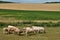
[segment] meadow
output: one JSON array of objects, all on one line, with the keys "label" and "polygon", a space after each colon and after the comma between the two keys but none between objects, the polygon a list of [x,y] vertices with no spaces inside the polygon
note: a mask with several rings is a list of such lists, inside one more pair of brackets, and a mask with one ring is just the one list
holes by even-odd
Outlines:
[{"label": "meadow", "polygon": [[[0,9],[0,40],[60,40],[60,21],[56,23],[53,23],[51,21],[49,23],[45,23],[43,22],[43,23],[39,23],[39,22],[33,22],[34,20],[53,20],[53,21],[56,20],[57,21],[57,20],[60,20],[60,11],[28,11],[28,10],[7,10],[7,9]],[[42,34],[29,35],[29,36],[26,36],[26,35],[20,35],[20,36],[19,35],[15,35],[15,34],[9,34],[8,36],[7,34],[3,34],[3,31],[2,30],[3,27],[7,27],[10,24],[19,27],[19,28],[22,28],[25,27],[26,25],[32,25],[32,24],[37,26],[44,26],[45,27],[46,33],[42,33]],[[24,20],[28,20],[28,21],[24,21]],[[23,20],[23,22],[20,21]],[[32,20],[33,20],[33,21]],[[17,21],[18,21],[18,22]],[[32,21],[32,22],[31,21]],[[43,25],[42,25],[43,24]],[[56,26],[56,27],[55,27]]]},{"label": "meadow", "polygon": [[[3,26],[3,25],[9,25],[10,24],[18,26],[18,25],[21,26],[23,24],[24,25],[24,24],[32,24],[32,25],[36,25],[36,26],[45,26],[46,24],[47,26],[51,26],[52,25],[52,26],[56,26],[57,25],[57,26],[60,26],[60,21],[57,20],[60,20],[60,11],[28,11],[28,10],[7,10],[7,9],[0,9],[0,26]],[[42,21],[45,20],[48,21],[49,23],[46,22],[44,23],[44,22],[41,23],[41,22],[39,23],[39,21],[43,20]],[[57,21],[56,23],[53,23],[50,20],[53,20],[53,22],[55,22],[54,20],[56,20]],[[38,21],[38,20],[40,20]],[[36,20],[36,21],[35,20]],[[35,21],[35,22],[34,21]],[[38,21],[38,22],[37,22]]]},{"label": "meadow", "polygon": [[5,20],[6,18],[6,20],[10,19],[23,20],[60,20],[60,11],[55,11],[57,12],[53,11],[33,11],[21,10],[12,10],[0,9],[0,20]]},{"label": "meadow", "polygon": [[2,29],[1,27],[0,30],[0,40],[60,40],[60,27],[45,27],[46,31],[46,33],[39,34],[31,35],[26,36],[24,33],[24,35],[20,35],[19,37],[19,35],[11,34],[3,34]]}]

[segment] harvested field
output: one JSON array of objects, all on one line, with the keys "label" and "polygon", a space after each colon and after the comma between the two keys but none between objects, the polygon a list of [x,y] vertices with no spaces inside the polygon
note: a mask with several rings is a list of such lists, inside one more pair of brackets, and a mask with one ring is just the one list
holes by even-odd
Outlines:
[{"label": "harvested field", "polygon": [[60,4],[59,3],[55,4],[25,4],[13,3],[7,3],[3,4],[4,3],[0,4],[0,9],[7,9],[20,10],[37,10],[50,11],[60,11]]}]

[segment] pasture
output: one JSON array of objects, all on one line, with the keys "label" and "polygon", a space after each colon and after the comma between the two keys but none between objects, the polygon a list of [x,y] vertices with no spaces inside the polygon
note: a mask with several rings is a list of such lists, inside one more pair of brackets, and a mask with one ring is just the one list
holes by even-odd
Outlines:
[{"label": "pasture", "polygon": [[20,35],[19,37],[19,35],[9,34],[10,35],[4,34],[2,32],[2,28],[0,28],[0,40],[60,40],[60,27],[45,27],[46,31],[46,33],[38,34],[28,36],[24,35]]},{"label": "pasture", "polygon": [[[24,24],[34,24],[34,25],[40,25],[41,24],[41,25],[48,25],[48,24],[53,24],[55,27],[57,25],[59,26],[60,25],[60,11],[28,11],[28,10],[7,10],[7,9],[0,9],[0,27],[1,25],[8,25],[8,24],[17,25],[18,26],[19,25],[20,26],[20,25],[24,25]],[[39,23],[39,22],[42,22],[42,23]],[[49,22],[49,23],[46,23],[46,22]],[[50,23],[53,22],[53,23]],[[51,21],[52,20],[52,21]],[[36,22],[37,22],[37,23]],[[45,23],[44,22],[45,22]]]},{"label": "pasture", "polygon": [[60,11],[55,11],[57,12],[53,11],[33,11],[21,10],[10,10],[4,9],[0,9],[0,20],[6,20],[4,21],[9,20],[60,20]]},{"label": "pasture", "polygon": [[[27,10],[6,10],[6,9],[0,9],[0,40],[60,40],[60,27],[57,26],[57,27],[54,27],[52,26],[52,27],[47,27],[45,26],[46,33],[44,34],[43,32],[42,34],[29,35],[29,36],[26,36],[26,35],[20,35],[20,36],[19,35],[9,34],[9,35],[3,34],[3,32],[2,32],[2,26],[4,27],[6,27],[7,25],[5,24],[6,26],[3,25],[2,24],[7,23],[8,24],[11,23],[15,25],[14,22],[21,22],[21,20],[23,20],[23,22],[26,22],[24,20],[29,20],[29,21],[32,21],[33,20],[34,21],[34,20],[48,20],[49,21],[49,20],[53,20],[53,21],[56,20],[57,21],[57,20],[60,20],[60,11],[27,11]],[[24,26],[21,26],[19,25],[19,26],[17,25],[19,28],[23,28]],[[60,21],[59,21],[59,25],[60,25]],[[3,23],[1,24],[1,23]]]}]

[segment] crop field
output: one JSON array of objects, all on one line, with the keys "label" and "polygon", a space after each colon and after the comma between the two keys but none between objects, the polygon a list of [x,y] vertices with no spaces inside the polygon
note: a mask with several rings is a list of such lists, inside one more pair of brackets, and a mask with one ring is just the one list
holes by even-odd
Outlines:
[{"label": "crop field", "polygon": [[0,9],[0,20],[8,20],[6,21],[11,20],[60,20],[60,11],[56,12],[58,11],[54,12],[56,11],[33,11],[21,10],[12,10]]}]

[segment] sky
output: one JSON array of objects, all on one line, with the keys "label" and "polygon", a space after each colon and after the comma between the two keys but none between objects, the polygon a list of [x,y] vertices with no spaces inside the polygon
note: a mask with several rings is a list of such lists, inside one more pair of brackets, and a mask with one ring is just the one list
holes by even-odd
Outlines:
[{"label": "sky", "polygon": [[9,1],[16,2],[27,3],[39,3],[50,2],[57,2],[58,1],[59,3],[60,0],[0,0],[1,1]]}]

